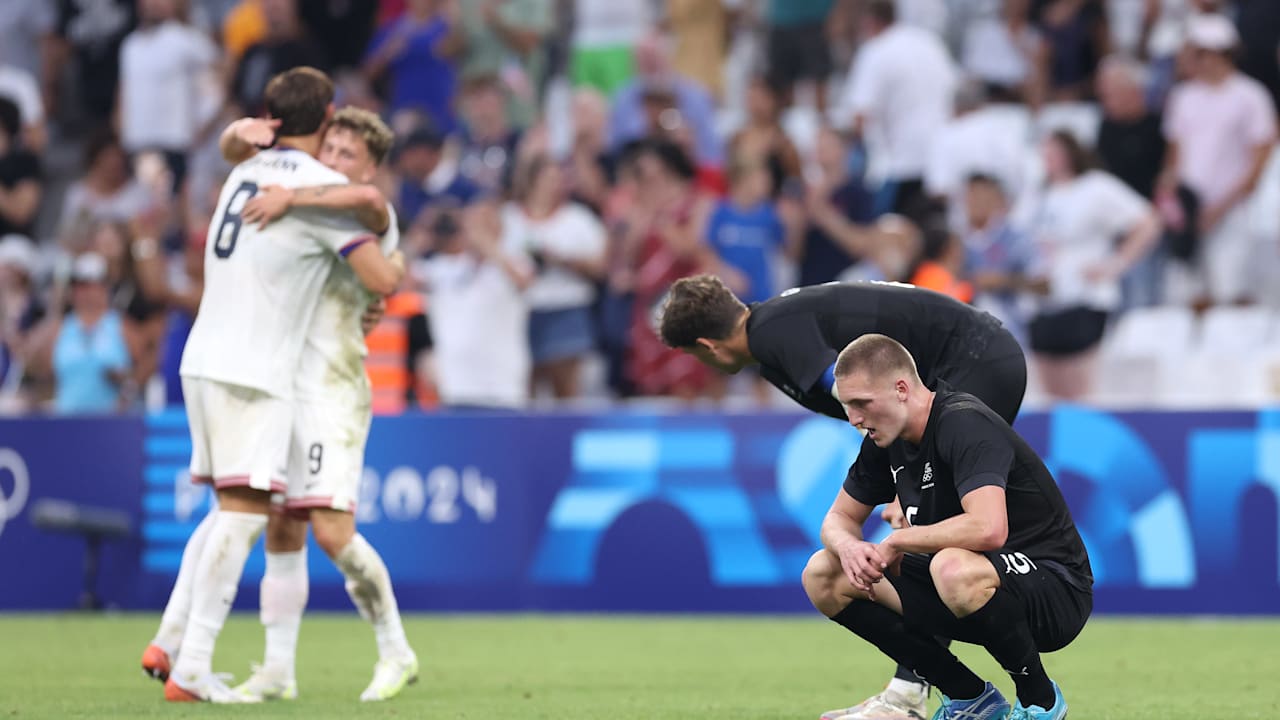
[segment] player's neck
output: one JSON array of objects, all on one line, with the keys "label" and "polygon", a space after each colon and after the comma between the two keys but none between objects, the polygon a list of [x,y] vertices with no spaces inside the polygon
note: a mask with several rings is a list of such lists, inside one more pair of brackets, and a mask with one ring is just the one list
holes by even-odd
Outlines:
[{"label": "player's neck", "polygon": [[320,148],[321,140],[320,135],[282,137],[277,140],[276,147],[281,148],[289,148],[298,150],[313,156],[317,155]]},{"label": "player's neck", "polygon": [[728,342],[731,351],[744,360],[744,366],[757,364],[758,360],[752,356],[748,339],[746,328],[747,322],[750,315],[750,310],[744,312]]},{"label": "player's neck", "polygon": [[927,427],[936,393],[926,390],[917,407],[913,410],[908,427],[902,435],[903,440],[915,446],[920,446]]}]

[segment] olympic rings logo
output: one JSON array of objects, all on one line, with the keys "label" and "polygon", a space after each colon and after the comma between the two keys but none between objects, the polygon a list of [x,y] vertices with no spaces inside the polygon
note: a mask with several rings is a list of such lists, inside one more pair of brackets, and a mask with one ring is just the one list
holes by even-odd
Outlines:
[{"label": "olympic rings logo", "polygon": [[13,479],[13,490],[6,495],[3,484],[0,484],[0,534],[2,534],[7,521],[16,518],[25,507],[30,493],[30,481],[28,469],[24,460],[17,452],[9,448],[0,448],[0,478],[7,472]]}]

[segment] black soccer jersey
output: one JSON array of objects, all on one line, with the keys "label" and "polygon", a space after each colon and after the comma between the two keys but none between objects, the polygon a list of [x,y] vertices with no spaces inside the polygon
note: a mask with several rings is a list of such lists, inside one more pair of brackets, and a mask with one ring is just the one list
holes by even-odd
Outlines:
[{"label": "black soccer jersey", "polygon": [[840,351],[850,342],[866,333],[881,333],[899,342],[909,350],[926,385],[931,388],[950,372],[970,367],[979,359],[993,337],[1006,331],[996,318],[942,294],[902,284],[872,282],[868,283],[835,283],[789,290],[779,296],[752,306],[746,327],[750,353],[760,363],[762,376],[806,408],[842,420],[847,418],[843,408],[830,392],[830,371]]},{"label": "black soccer jersey", "polygon": [[938,391],[919,447],[900,439],[887,448],[879,448],[869,439],[864,440],[860,453],[845,479],[844,490],[857,501],[873,506],[891,501],[897,495],[910,525],[933,524],[962,513],[961,497],[983,486],[1001,486],[1006,492],[1008,527],[1007,548],[1023,553],[1036,562],[1047,560],[1061,567],[1065,580],[1087,591],[1092,585],[1092,575],[1087,553],[1062,494],[1042,460],[1018,434],[996,414],[971,395],[954,392],[945,386]]}]

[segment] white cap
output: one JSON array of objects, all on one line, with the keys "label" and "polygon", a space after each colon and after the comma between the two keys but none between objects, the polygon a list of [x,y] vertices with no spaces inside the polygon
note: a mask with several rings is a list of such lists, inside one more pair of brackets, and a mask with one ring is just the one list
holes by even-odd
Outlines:
[{"label": "white cap", "polygon": [[30,239],[25,236],[17,234],[9,234],[0,238],[0,264],[12,266],[21,270],[29,276],[34,274],[38,259],[38,252]]},{"label": "white cap", "polygon": [[73,262],[71,275],[72,281],[99,282],[104,282],[107,276],[107,265],[105,259],[97,253],[89,252],[77,256]]},{"label": "white cap", "polygon": [[1226,16],[1215,13],[1197,13],[1188,18],[1186,40],[1187,44],[1194,47],[1212,51],[1224,52],[1234,49],[1239,43],[1239,37],[1236,27]]}]

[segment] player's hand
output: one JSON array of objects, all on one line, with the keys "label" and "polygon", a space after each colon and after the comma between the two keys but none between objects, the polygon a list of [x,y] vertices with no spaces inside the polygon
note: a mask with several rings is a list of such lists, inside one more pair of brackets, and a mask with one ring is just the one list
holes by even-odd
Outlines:
[{"label": "player's hand", "polygon": [[276,138],[276,132],[282,122],[278,119],[250,118],[243,118],[233,123],[234,134],[236,138],[255,147],[264,148],[272,146]]},{"label": "player's hand", "polygon": [[242,218],[249,223],[258,223],[259,228],[263,228],[286,213],[291,205],[293,194],[292,190],[279,186],[268,186],[261,190],[245,204],[242,214]]},{"label": "player's hand", "polygon": [[876,546],[876,550],[881,560],[885,567],[885,571],[896,576],[900,574],[901,564],[904,553],[895,547],[888,537],[887,539]]},{"label": "player's hand", "polygon": [[882,520],[889,524],[894,529],[899,529],[907,527],[905,516],[901,508],[899,501],[896,497],[893,501],[886,505],[881,514]]},{"label": "player's hand", "polygon": [[837,548],[837,553],[844,573],[854,587],[874,598],[874,590],[873,585],[883,577],[884,564],[875,544],[863,541],[852,541]]},{"label": "player's hand", "polygon": [[361,318],[361,323],[362,333],[367,336],[381,320],[385,314],[387,308],[387,304],[385,298],[378,298],[367,306]]},{"label": "player's hand", "polygon": [[400,249],[395,249],[387,258],[388,262],[394,267],[403,275],[406,267],[406,262],[404,254]]}]

